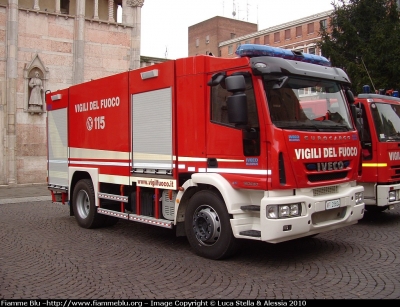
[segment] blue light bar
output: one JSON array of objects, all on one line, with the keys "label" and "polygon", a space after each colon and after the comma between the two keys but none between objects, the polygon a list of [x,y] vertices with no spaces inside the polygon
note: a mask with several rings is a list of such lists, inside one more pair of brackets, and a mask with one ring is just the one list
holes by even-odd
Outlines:
[{"label": "blue light bar", "polygon": [[277,57],[304,62],[311,63],[324,66],[331,66],[331,63],[325,57],[312,54],[305,53],[298,51],[263,45],[251,44],[244,44],[237,47],[236,54],[240,57],[253,57],[266,56]]}]

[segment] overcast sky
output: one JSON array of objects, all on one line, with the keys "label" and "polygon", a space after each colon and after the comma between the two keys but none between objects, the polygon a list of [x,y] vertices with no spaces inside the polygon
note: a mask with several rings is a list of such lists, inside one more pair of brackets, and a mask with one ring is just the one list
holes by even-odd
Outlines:
[{"label": "overcast sky", "polygon": [[[333,9],[332,0],[145,0],[141,12],[142,23],[141,34],[141,55],[165,58],[167,49],[167,58],[172,59],[184,57],[188,56],[188,27],[216,16],[221,16],[250,22],[258,24],[258,30],[261,30],[284,23]],[[234,10],[236,14],[233,18],[233,14]],[[235,3],[235,10],[233,6]]]}]

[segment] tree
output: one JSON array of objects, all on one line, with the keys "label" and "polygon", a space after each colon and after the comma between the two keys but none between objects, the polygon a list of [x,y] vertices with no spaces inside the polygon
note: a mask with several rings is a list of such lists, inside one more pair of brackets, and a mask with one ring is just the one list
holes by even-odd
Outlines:
[{"label": "tree", "polygon": [[320,30],[321,40],[317,44],[321,49],[324,56],[330,59],[333,66],[344,68],[349,76],[352,83],[352,91],[357,94],[361,92],[363,85],[370,85],[372,89],[395,89],[400,90],[400,14],[395,0],[338,0],[332,4],[334,8],[329,27]]}]

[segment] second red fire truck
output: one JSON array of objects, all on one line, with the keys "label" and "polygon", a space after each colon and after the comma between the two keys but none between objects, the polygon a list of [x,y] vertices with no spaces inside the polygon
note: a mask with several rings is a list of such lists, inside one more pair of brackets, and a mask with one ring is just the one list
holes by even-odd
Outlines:
[{"label": "second red fire truck", "polygon": [[366,85],[363,89],[363,94],[356,96],[356,105],[361,109],[362,127],[360,139],[361,139],[363,159],[362,166],[362,176],[358,184],[364,185],[364,198],[367,211],[374,212],[379,212],[389,209],[394,209],[394,206],[400,204],[400,102],[398,91],[384,91],[378,94],[370,93],[370,87]]},{"label": "second red fire truck", "polygon": [[242,239],[277,243],[313,235],[355,224],[364,214],[363,187],[356,184],[360,169],[360,142],[353,120],[355,109],[351,104],[354,98],[348,88],[350,80],[343,70],[334,67],[323,57],[266,46],[245,44],[237,50],[238,57],[228,59],[202,55],[174,60],[71,86],[46,94],[48,117],[48,186],[54,202],[68,203],[80,227],[89,228],[113,225],[120,219],[148,224],[175,230],[178,236],[185,236],[196,253],[209,259],[222,259],[235,253]]}]

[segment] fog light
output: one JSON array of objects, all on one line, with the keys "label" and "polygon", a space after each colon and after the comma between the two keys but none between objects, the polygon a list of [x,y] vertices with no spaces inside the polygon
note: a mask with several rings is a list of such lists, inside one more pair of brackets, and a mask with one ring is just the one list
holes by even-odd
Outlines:
[{"label": "fog light", "polygon": [[299,215],[299,205],[297,204],[294,204],[290,205],[290,215]]},{"label": "fog light", "polygon": [[278,211],[278,206],[267,206],[267,218],[272,219],[276,219],[278,218],[278,214],[277,209]]},{"label": "fog light", "polygon": [[289,206],[285,205],[284,206],[280,206],[279,209],[279,217],[286,217],[290,215],[290,211]]},{"label": "fog light", "polygon": [[359,205],[363,203],[364,202],[363,197],[363,192],[358,192],[356,193],[355,194],[355,199],[356,205]]},{"label": "fog light", "polygon": [[392,190],[394,191],[389,191],[389,202],[397,201],[396,200],[396,194],[397,190]]},{"label": "fog light", "polygon": [[283,227],[283,231],[290,231],[292,229],[292,225],[284,225]]}]

